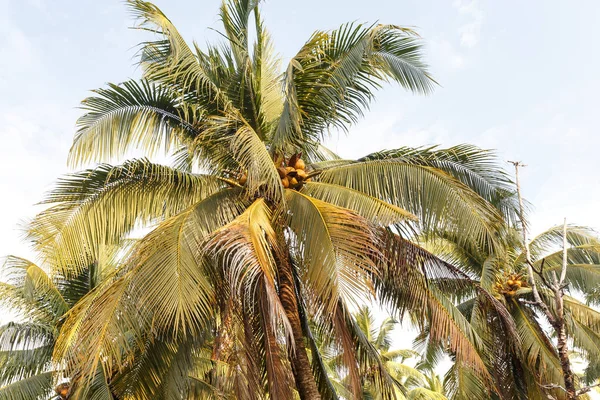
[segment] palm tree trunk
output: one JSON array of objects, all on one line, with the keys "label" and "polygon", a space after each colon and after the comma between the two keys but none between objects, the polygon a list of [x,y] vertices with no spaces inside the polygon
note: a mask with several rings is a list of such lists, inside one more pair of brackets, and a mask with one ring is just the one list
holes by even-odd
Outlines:
[{"label": "palm tree trunk", "polygon": [[564,325],[559,329],[558,336],[558,341],[557,345],[558,349],[561,367],[563,374],[565,386],[566,393],[569,400],[573,400],[577,398],[575,385],[574,378],[574,374],[571,367],[568,354],[567,337],[566,331]]},{"label": "palm tree trunk", "polygon": [[557,346],[565,387],[567,399],[574,400],[578,398],[575,385],[574,374],[571,368],[571,363],[570,363],[566,329],[564,317],[564,313],[563,294],[561,289],[557,289],[555,292],[555,300],[557,311],[557,316],[554,327],[557,335]]},{"label": "palm tree trunk", "polygon": [[321,399],[314,377],[312,373],[312,369],[307,355],[301,323],[291,267],[291,265],[286,260],[278,263],[279,285],[279,296],[287,317],[290,323],[292,329],[294,344],[294,349],[289,349],[289,355],[293,373],[297,389],[302,400],[317,400]]}]

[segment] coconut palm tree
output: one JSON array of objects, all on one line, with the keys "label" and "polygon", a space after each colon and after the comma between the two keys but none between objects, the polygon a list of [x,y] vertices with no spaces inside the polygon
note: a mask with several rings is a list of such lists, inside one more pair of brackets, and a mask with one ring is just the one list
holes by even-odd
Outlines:
[{"label": "coconut palm tree", "polygon": [[[68,383],[56,384],[65,379],[60,366],[52,362],[52,356],[63,319],[76,302],[92,290],[99,280],[101,272],[94,264],[67,280],[63,276],[49,274],[47,268],[42,268],[32,262],[22,258],[11,256],[6,259],[2,269],[7,279],[0,284],[0,299],[7,308],[21,317],[0,327],[0,399],[47,399],[56,392],[57,398],[65,399],[69,390]],[[91,381],[91,396],[104,392],[110,395],[110,390],[100,368]]]},{"label": "coconut palm tree", "polygon": [[[498,389],[505,398],[516,398],[545,399],[549,395],[563,399],[566,393],[555,386],[563,380],[560,362],[556,348],[548,331],[548,326],[538,305],[534,304],[528,282],[522,236],[517,229],[507,230],[503,246],[496,247],[493,253],[458,245],[450,238],[436,239],[426,247],[440,257],[476,277],[478,282],[504,304],[511,315],[518,333],[517,341],[512,339],[505,326],[481,304],[479,297],[471,290],[454,296],[459,302],[457,307],[470,321],[474,329],[486,344],[490,367],[496,372]],[[593,294],[600,283],[600,241],[594,231],[586,227],[567,226],[567,277],[571,294],[564,297],[565,312],[569,334],[578,353],[589,365],[583,379],[588,383],[596,381],[599,377],[597,368],[598,348],[600,341],[600,312],[579,300]],[[530,243],[530,247],[534,268],[539,272],[536,276],[539,287],[543,288],[542,279],[548,280],[562,267],[562,226],[556,226],[535,237]],[[446,385],[455,398],[465,398],[485,390],[477,379],[461,379],[461,365],[457,362],[446,377]],[[546,304],[554,304],[551,300],[553,292],[541,289]]]},{"label": "coconut palm tree", "polygon": [[[363,389],[357,372],[364,359],[374,363],[373,384],[385,399],[394,397],[394,383],[377,353],[363,335],[348,308],[370,298],[390,306],[399,316],[409,310],[422,326],[428,325],[431,341],[442,342],[483,381],[490,382],[490,374],[480,354],[481,340],[440,288],[459,290],[465,283],[453,268],[409,241],[415,232],[447,233],[472,246],[493,247],[504,220],[515,213],[510,181],[490,153],[468,146],[386,150],[355,160],[343,160],[321,145],[330,129],[347,130],[364,112],[383,82],[394,82],[415,93],[429,93],[435,85],[422,59],[420,40],[412,30],[394,25],[346,24],[332,31],[317,31],[282,69],[255,0],[228,0],[220,8],[223,42],[203,48],[187,45],[170,20],[153,4],[134,0],[127,3],[145,32],[154,36],[140,46],[142,78],[99,89],[83,102],[83,115],[68,158],[72,166],[123,159],[135,148],[151,157],[164,152],[172,155],[170,165],[160,165],[145,159],[128,160],[119,165],[104,164],[63,178],[45,200],[49,208],[34,219],[29,232],[47,262],[64,277],[75,275],[96,259],[102,246],[117,246],[140,227],[152,229],[125,254],[126,263],[68,313],[54,351],[55,360],[63,365],[73,388],[85,387],[98,369],[123,376],[115,394],[127,398],[153,398],[168,375],[155,368],[167,368],[182,379],[169,381],[170,398],[194,398],[196,390],[187,378],[194,369],[193,355],[210,346],[212,367],[196,380],[213,390],[213,395],[253,399],[268,393],[271,398],[288,399],[297,393],[301,399],[336,398],[310,329],[315,325],[335,339],[347,356],[344,361],[349,372],[348,391],[360,399]],[[446,277],[439,287],[426,284],[433,277]],[[491,295],[488,301],[502,307]]]},{"label": "coconut palm tree", "polygon": [[[0,298],[9,310],[22,318],[8,323],[0,327],[0,368],[2,372],[0,384],[0,399],[15,400],[47,400],[51,393],[57,395],[51,399],[83,398],[113,400],[127,397],[115,394],[134,390],[136,368],[142,366],[151,371],[165,375],[156,394],[168,398],[169,386],[182,379],[187,379],[194,395],[201,398],[215,394],[214,390],[199,377],[211,366],[209,347],[194,349],[194,354],[188,356],[193,361],[188,375],[179,376],[179,371],[168,364],[156,365],[145,363],[141,357],[134,364],[130,363],[117,373],[108,375],[102,368],[98,368],[95,375],[84,387],[72,388],[61,364],[51,361],[60,330],[67,315],[77,307],[77,302],[99,285],[105,276],[113,273],[119,261],[119,251],[123,249],[105,249],[101,252],[103,257],[78,274],[68,278],[52,273],[53,268],[42,268],[28,260],[13,256],[7,257],[2,269],[8,279],[0,284]],[[152,345],[143,355],[154,353],[168,354],[171,350],[164,343]]]},{"label": "coconut palm tree", "polygon": [[[394,329],[397,323],[393,318],[386,317],[377,328],[375,324],[375,319],[368,306],[363,306],[353,315],[360,330],[372,347],[379,355],[388,374],[393,380],[395,397],[399,399],[420,400],[446,400],[442,382],[430,364],[422,360],[419,354],[413,350],[401,349],[391,349]],[[321,353],[326,355],[324,361],[328,368],[330,378],[347,398],[352,398],[351,394],[345,392],[345,382],[349,377],[343,361],[344,355],[330,337],[318,336],[318,346]],[[363,397],[370,399],[380,399],[384,397],[373,382],[372,365],[361,365],[359,372],[363,388]]]}]

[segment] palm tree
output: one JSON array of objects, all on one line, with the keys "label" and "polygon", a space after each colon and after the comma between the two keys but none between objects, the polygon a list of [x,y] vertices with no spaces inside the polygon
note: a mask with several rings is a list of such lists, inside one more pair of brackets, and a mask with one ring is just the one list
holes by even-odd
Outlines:
[{"label": "palm tree", "polygon": [[[503,246],[499,246],[491,253],[460,245],[449,238],[433,240],[427,247],[435,254],[467,272],[471,276],[477,276],[477,281],[507,307],[515,325],[517,337],[510,326],[504,325],[480,302],[480,298],[470,290],[454,296],[460,303],[457,307],[470,321],[474,329],[486,344],[490,368],[496,371],[498,391],[507,398],[545,399],[549,395],[562,399],[566,393],[555,386],[563,380],[559,357],[540,309],[532,300],[531,290],[527,282],[524,247],[521,234],[515,228],[506,232]],[[569,335],[573,338],[575,349],[589,364],[583,380],[591,384],[599,378],[597,365],[600,336],[600,312],[577,299],[592,296],[600,283],[600,241],[593,230],[579,226],[568,226],[567,233],[567,274],[571,295],[564,297],[565,313]],[[530,243],[533,266],[539,273],[536,277],[541,288],[542,279],[548,280],[561,269],[562,261],[562,226],[555,226],[534,238]],[[477,379],[460,379],[462,372],[460,362],[448,372],[446,383],[456,398],[471,397],[479,390],[476,386],[482,384]],[[550,300],[554,294],[549,290],[542,290],[541,294],[547,304],[554,304]]]},{"label": "palm tree", "polygon": [[[6,280],[0,284],[0,298],[4,305],[22,317],[0,327],[0,399],[47,399],[56,391],[58,398],[65,398],[69,389],[68,384],[56,385],[56,381],[64,377],[60,366],[52,362],[52,355],[62,323],[62,319],[76,303],[80,299],[92,290],[99,279],[101,272],[95,264],[68,280],[61,276],[49,274],[46,268],[41,268],[32,262],[22,258],[11,256],[6,258],[3,268]],[[91,395],[103,392],[111,393],[100,369],[91,382]]]},{"label": "palm tree", "polygon": [[[426,284],[434,276],[457,277],[457,271],[409,241],[415,232],[447,233],[472,246],[493,247],[504,218],[514,214],[514,199],[508,177],[497,165],[492,153],[467,146],[387,150],[355,160],[343,160],[321,145],[330,128],[346,130],[363,114],[382,82],[396,82],[414,93],[429,93],[435,85],[422,60],[420,40],[412,30],[393,25],[346,24],[332,31],[316,31],[282,70],[254,0],[229,0],[220,8],[224,42],[202,50],[198,45],[188,46],[169,19],[156,6],[140,0],[127,2],[145,32],[159,36],[140,45],[142,80],[108,85],[83,102],[84,113],[69,156],[71,166],[122,159],[133,149],[141,149],[150,157],[165,151],[173,156],[171,166],[156,164],[146,159],[129,160],[117,166],[105,164],[63,178],[45,200],[49,207],[32,222],[29,233],[53,270],[68,278],[95,261],[102,246],[117,246],[140,227],[152,228],[125,256],[124,265],[79,302],[65,319],[54,352],[55,360],[63,365],[73,388],[84,388],[98,369],[123,376],[115,394],[127,398],[153,398],[168,374],[146,366],[165,367],[182,379],[170,381],[169,392],[173,397],[195,398],[195,390],[187,377],[196,369],[192,355],[210,346],[213,369],[197,377],[202,386],[209,385],[214,395],[253,399],[268,393],[273,398],[287,399],[297,392],[301,399],[337,398],[319,356],[310,327],[316,324],[345,350],[351,394],[360,399],[362,390],[357,373],[361,359],[375,360],[373,383],[384,398],[394,397],[394,386],[378,355],[362,334],[348,308],[370,298],[390,306],[399,316],[409,310],[422,326],[428,323],[431,341],[442,342],[487,383],[490,375],[480,355],[481,340],[441,289]],[[443,288],[463,288],[464,279],[446,279]],[[135,374],[123,374],[129,367]]]},{"label": "palm tree", "polygon": [[[391,349],[393,331],[397,323],[393,318],[386,317],[377,328],[375,324],[375,320],[368,306],[362,306],[354,315],[361,332],[382,361],[387,374],[391,377],[394,385],[394,394],[397,399],[420,400],[446,400],[442,382],[430,364],[421,359],[420,355],[413,350],[399,349]],[[326,355],[324,361],[326,365],[331,379],[339,390],[349,398],[352,398],[351,394],[344,390],[347,385],[343,385],[349,377],[343,361],[344,355],[336,345],[335,341],[328,337],[320,336],[317,341],[320,352]],[[359,373],[362,384],[364,398],[373,399],[379,399],[384,398],[373,381],[373,365],[367,364],[361,365]],[[407,361],[417,359],[417,363],[412,361],[413,367]]]}]

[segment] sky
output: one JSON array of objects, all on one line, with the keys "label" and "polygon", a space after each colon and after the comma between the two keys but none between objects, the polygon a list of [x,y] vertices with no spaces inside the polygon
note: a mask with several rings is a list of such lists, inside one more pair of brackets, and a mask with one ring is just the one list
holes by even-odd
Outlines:
[{"label": "sky", "polygon": [[[305,0],[300,2],[267,0],[263,2],[263,16],[284,62],[290,59],[315,29],[332,29],[347,21],[390,23],[412,27],[422,36],[431,73],[440,84],[430,96],[415,96],[395,86],[385,86],[363,119],[345,135],[334,135],[327,144],[345,158],[358,157],[378,149],[436,144],[446,147],[466,142],[498,151],[500,161],[519,160],[528,165],[521,172],[524,197],[534,205],[530,217],[533,234],[561,222],[563,218],[600,230],[600,174],[598,122],[600,54],[597,50],[600,33],[600,2],[594,0],[571,2],[556,0],[503,1],[481,0]],[[140,75],[135,66],[136,45],[146,37],[129,27],[134,24],[122,0],[0,0],[0,255],[12,254],[33,257],[21,234],[22,223],[41,209],[37,204],[58,176],[67,172],[66,158],[75,129],[79,102],[107,82],[117,83]],[[217,38],[219,0],[155,0],[187,40],[196,40],[200,46]]]}]

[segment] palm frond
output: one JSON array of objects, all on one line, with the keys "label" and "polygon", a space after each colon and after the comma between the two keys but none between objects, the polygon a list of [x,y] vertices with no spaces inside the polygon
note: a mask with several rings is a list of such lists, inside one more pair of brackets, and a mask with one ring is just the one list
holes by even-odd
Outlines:
[{"label": "palm frond", "polygon": [[480,353],[483,349],[480,338],[454,304],[433,286],[428,286],[422,270],[425,261],[435,261],[435,257],[425,254],[420,250],[398,236],[391,234],[384,236],[385,243],[382,260],[378,263],[379,273],[373,277],[378,298],[385,304],[389,305],[400,316],[409,309],[421,326],[427,324],[430,341],[442,343],[450,349],[466,367],[470,368],[487,385],[490,377]]},{"label": "palm frond", "polygon": [[45,372],[15,382],[4,386],[0,387],[0,400],[44,400],[48,398],[54,390],[52,385],[54,372]]},{"label": "palm frond", "polygon": [[206,245],[206,250],[217,257],[222,265],[225,277],[231,288],[231,292],[241,298],[245,297],[249,300],[254,297],[258,286],[263,287],[268,300],[269,322],[272,327],[283,325],[287,336],[292,337],[290,324],[277,294],[275,286],[276,274],[275,255],[281,252],[279,241],[271,224],[272,213],[263,198],[258,199],[239,216],[230,223],[215,231]]},{"label": "palm frond", "polygon": [[80,165],[90,162],[110,162],[124,156],[133,149],[142,149],[147,156],[157,155],[160,151],[167,152],[177,144],[183,143],[199,134],[195,125],[199,116],[191,114],[177,105],[176,98],[169,89],[144,80],[138,82],[131,80],[118,85],[109,83],[108,88],[94,90],[95,96],[83,100],[82,108],[86,113],[77,120],[78,129],[69,153],[68,163],[73,166]]},{"label": "palm frond", "polygon": [[562,382],[562,372],[556,351],[550,340],[546,335],[531,311],[525,307],[517,304],[517,306],[510,308],[521,339],[523,354],[529,366],[534,369],[535,373],[547,382]]},{"label": "palm frond", "polygon": [[[138,0],[128,0],[128,4],[133,15],[140,21],[139,28],[160,34],[165,37],[155,41],[144,43],[141,49],[141,59],[140,63],[144,71],[144,78],[167,85],[184,94],[189,93],[195,93],[197,98],[204,96],[215,102],[223,98],[222,90],[214,83],[211,71],[207,71],[205,65],[186,43],[172,23],[162,12],[159,8],[149,2]],[[206,58],[204,54],[199,55]]]},{"label": "palm frond", "polygon": [[368,25],[350,23],[330,32],[317,31],[313,35],[291,61],[286,71],[284,84],[285,98],[282,115],[272,141],[273,148],[283,153],[290,144],[301,150],[306,144],[323,137],[330,126],[346,129],[360,117],[373,98],[373,89],[379,87],[382,81],[391,80],[414,92],[428,93],[432,88],[433,82],[421,58],[421,46],[413,31],[393,25]]},{"label": "palm frond", "polygon": [[453,232],[468,242],[486,246],[493,246],[495,233],[500,226],[502,219],[494,207],[461,182],[441,170],[436,168],[395,161],[365,161],[323,170],[317,179],[325,183],[342,185],[395,205],[419,217],[418,225],[426,232]]},{"label": "palm frond", "polygon": [[7,276],[10,283],[18,292],[22,300],[36,303],[40,311],[44,310],[49,315],[53,315],[57,321],[62,315],[67,311],[69,307],[60,290],[44,270],[29,260],[14,256],[8,256],[5,260],[3,267],[3,271]]},{"label": "palm frond", "polygon": [[417,220],[415,216],[401,208],[372,196],[367,195],[362,192],[339,185],[316,182],[309,182],[303,188],[302,193],[334,205],[352,210],[373,223],[386,227],[393,224],[398,224],[408,220]]},{"label": "palm frond", "polygon": [[258,4],[258,0],[229,0],[222,3],[219,14],[233,53],[237,62],[238,66],[244,66],[249,56],[249,29],[250,17],[252,13],[256,8]]},{"label": "palm frond", "polygon": [[[547,230],[539,234],[531,240],[530,245],[532,253],[539,254],[546,252],[554,246],[562,246],[563,236],[563,224],[554,226]],[[571,246],[596,245],[600,245],[600,240],[597,233],[592,228],[588,227],[569,224],[567,227],[567,243]]]},{"label": "palm frond", "polygon": [[35,240],[37,248],[51,261],[51,265],[65,275],[78,272],[84,267],[98,260],[102,245],[115,245],[137,225],[156,223],[158,219],[172,216],[224,187],[225,183],[216,176],[186,173],[142,159],[129,161],[120,166],[101,165],[95,169],[69,175],[58,182],[55,189],[48,194],[44,202],[51,205],[48,209],[38,214],[29,227],[31,237]]},{"label": "palm frond", "polygon": [[301,254],[305,269],[300,273],[309,290],[313,291],[322,302],[323,311],[331,313],[335,308],[339,298],[352,302],[369,295],[371,291],[368,275],[373,269],[373,255],[377,253],[376,236],[366,221],[351,211],[289,189],[285,191],[287,203],[286,209],[280,211],[288,219],[287,223],[295,236],[291,245]]},{"label": "palm frond", "polygon": [[516,221],[518,217],[518,206],[511,179],[505,171],[500,167],[496,154],[492,151],[483,149],[467,144],[463,144],[444,149],[440,149],[436,146],[412,148],[407,146],[396,149],[379,151],[358,159],[358,161],[393,160],[414,164],[433,167],[441,170],[451,175],[466,185],[500,210],[503,216],[510,221]]}]

